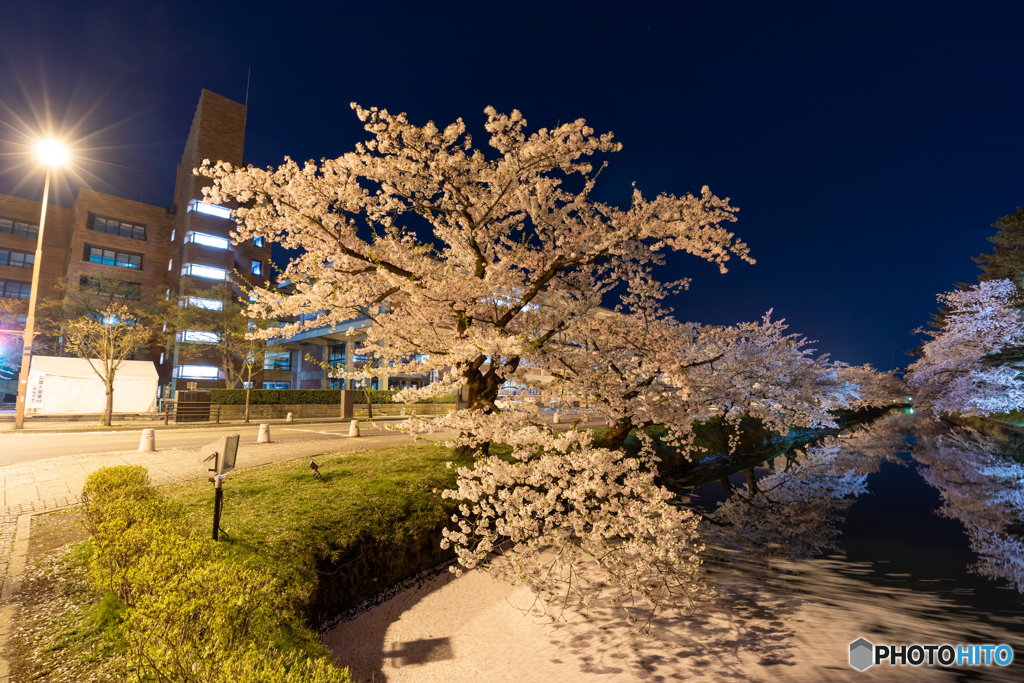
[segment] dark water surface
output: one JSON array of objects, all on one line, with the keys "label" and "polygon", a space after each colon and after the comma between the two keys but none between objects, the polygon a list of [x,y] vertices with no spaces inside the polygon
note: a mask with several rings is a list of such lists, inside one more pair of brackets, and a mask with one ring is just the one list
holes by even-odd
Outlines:
[{"label": "dark water surface", "polygon": [[[910,456],[915,437],[907,436],[906,449],[880,464],[878,471],[867,475],[868,492],[855,499],[839,527],[839,553],[803,562],[819,563],[877,589],[893,591],[893,600],[903,600],[910,592],[926,601],[915,606],[917,623],[945,623],[947,632],[964,634],[959,643],[1006,643],[1014,647],[1014,662],[1004,674],[1016,671],[1024,682],[1024,597],[1005,580],[988,578],[969,571],[977,559],[962,523],[939,514],[942,503],[940,492],[925,481],[919,472],[925,467]],[[728,456],[720,456],[665,476],[662,483],[681,494],[688,495],[690,505],[701,512],[711,512],[728,497],[718,478],[726,475],[733,486],[740,490],[748,481],[743,469],[751,468],[758,480],[772,473],[765,464],[768,459],[781,456],[790,449],[814,441],[821,433],[805,432],[754,451]],[[958,680],[985,680],[997,672],[984,669],[961,669],[949,674]],[[890,631],[885,624],[875,625],[876,642],[888,642],[880,635]],[[907,666],[898,680],[913,680],[915,671]],[[840,604],[858,596],[838,594],[833,597]],[[929,605],[922,612],[920,604]],[[906,623],[901,635],[906,636]]]}]

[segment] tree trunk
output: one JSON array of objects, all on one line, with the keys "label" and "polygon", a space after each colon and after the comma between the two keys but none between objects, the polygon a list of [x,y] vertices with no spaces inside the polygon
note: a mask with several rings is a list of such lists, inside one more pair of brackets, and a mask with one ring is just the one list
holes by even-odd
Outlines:
[{"label": "tree trunk", "polygon": [[370,393],[370,389],[368,387],[364,387],[364,394],[367,402],[368,414],[368,419],[373,419],[372,402],[372,397]]},{"label": "tree trunk", "polygon": [[[468,396],[464,409],[469,411],[479,410],[487,414],[496,412],[495,403],[500,387],[495,374],[491,370],[485,375],[481,374],[477,365],[471,365],[465,374]],[[455,451],[462,456],[469,456],[474,454],[478,451],[482,451],[485,455],[489,453],[489,441],[476,447],[468,446],[460,446]]]},{"label": "tree trunk", "polygon": [[250,419],[249,415],[250,401],[250,394],[252,383],[251,378],[250,381],[246,383],[246,399],[244,417],[244,422],[249,423]]},{"label": "tree trunk", "polygon": [[603,436],[601,445],[606,448],[613,450],[621,449],[633,428],[633,423],[629,420],[622,420],[613,424]]},{"label": "tree trunk", "polygon": [[102,425],[107,427],[111,426],[112,415],[113,411],[113,373],[108,377],[105,383],[106,395],[106,405],[104,414],[102,420]]}]

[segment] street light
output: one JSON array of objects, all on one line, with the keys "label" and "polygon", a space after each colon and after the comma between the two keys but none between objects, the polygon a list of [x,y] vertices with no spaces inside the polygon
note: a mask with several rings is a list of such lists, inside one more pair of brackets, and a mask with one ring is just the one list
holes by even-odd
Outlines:
[{"label": "street light", "polygon": [[46,139],[36,142],[35,151],[38,159],[46,168],[44,189],[32,278],[29,306],[23,340],[22,364],[19,376],[15,424],[15,429],[22,429],[27,401],[28,388],[27,384],[31,360],[34,337],[35,312],[37,300],[39,275],[41,263],[50,176],[53,168],[65,165],[69,156],[66,147],[59,141],[52,139]]}]

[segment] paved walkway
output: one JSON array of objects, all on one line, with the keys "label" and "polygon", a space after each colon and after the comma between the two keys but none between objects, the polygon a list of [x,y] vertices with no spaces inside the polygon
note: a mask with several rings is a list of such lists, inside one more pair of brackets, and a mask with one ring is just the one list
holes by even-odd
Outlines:
[{"label": "paved walkway", "polygon": [[[200,461],[198,447],[141,452],[131,451],[59,457],[0,467],[0,586],[4,585],[11,556],[17,519],[20,515],[58,509],[79,503],[81,490],[87,476],[100,467],[122,465],[140,465],[148,468],[153,483],[158,486],[206,478],[208,465]],[[242,469],[328,453],[365,450],[414,442],[412,436],[399,433],[368,430],[364,427],[360,438],[341,436],[335,439],[262,444],[240,442],[237,460],[238,469]]]}]

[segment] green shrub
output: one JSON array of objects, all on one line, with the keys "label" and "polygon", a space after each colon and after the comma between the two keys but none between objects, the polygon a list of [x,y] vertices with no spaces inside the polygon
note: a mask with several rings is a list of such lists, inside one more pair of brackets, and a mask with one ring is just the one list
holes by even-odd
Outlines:
[{"label": "green shrub", "polygon": [[239,651],[226,662],[224,668],[225,680],[235,683],[263,683],[271,681],[275,683],[351,683],[352,680],[347,669],[339,669],[326,657],[304,657],[291,653],[284,653],[251,644],[248,649]]},{"label": "green shrub", "polygon": [[198,534],[189,524],[179,503],[160,497],[139,500],[131,498],[112,501],[105,507],[105,518],[93,535],[94,550],[90,566],[90,576],[96,589],[112,592],[128,607],[134,607],[141,597],[161,590],[178,574],[209,559],[213,551],[213,541]]},{"label": "green shrub", "polygon": [[237,568],[223,562],[206,562],[183,570],[159,590],[143,596],[137,607],[130,612],[125,637],[136,662],[136,679],[140,681],[191,683],[232,680],[225,672],[225,665],[237,652],[257,643],[264,648],[273,642],[278,619],[284,608],[278,583],[266,574],[247,568]]},{"label": "green shrub", "polygon": [[151,484],[147,469],[140,466],[117,466],[101,468],[93,472],[86,478],[81,495],[85,513],[85,526],[94,535],[106,516],[107,506],[112,502],[129,499],[142,501],[155,498],[158,494]]},{"label": "green shrub", "polygon": [[428,397],[417,401],[417,403],[430,404],[456,404],[456,393],[448,393],[440,396],[432,397]]},{"label": "green shrub", "polygon": [[[288,389],[284,390],[262,389],[251,389],[249,401],[250,405],[313,404],[323,405],[340,403],[340,389]],[[211,403],[226,405],[244,405],[246,401],[246,391],[242,389],[211,389]],[[371,400],[376,404],[392,404],[394,391],[370,390]],[[365,401],[364,390],[355,390],[354,403],[361,403]]]},{"label": "green shrub", "polygon": [[95,528],[90,545],[89,570],[92,583],[104,596],[95,613],[96,625],[102,628],[117,649],[126,648],[134,669],[132,681],[168,683],[224,683],[242,681],[312,681],[320,683],[349,683],[347,671],[336,670],[317,645],[294,635],[305,632],[280,580],[247,564],[231,561],[217,543],[191,525],[180,503],[157,494],[143,468],[120,467],[101,470],[87,480],[84,494]]}]

